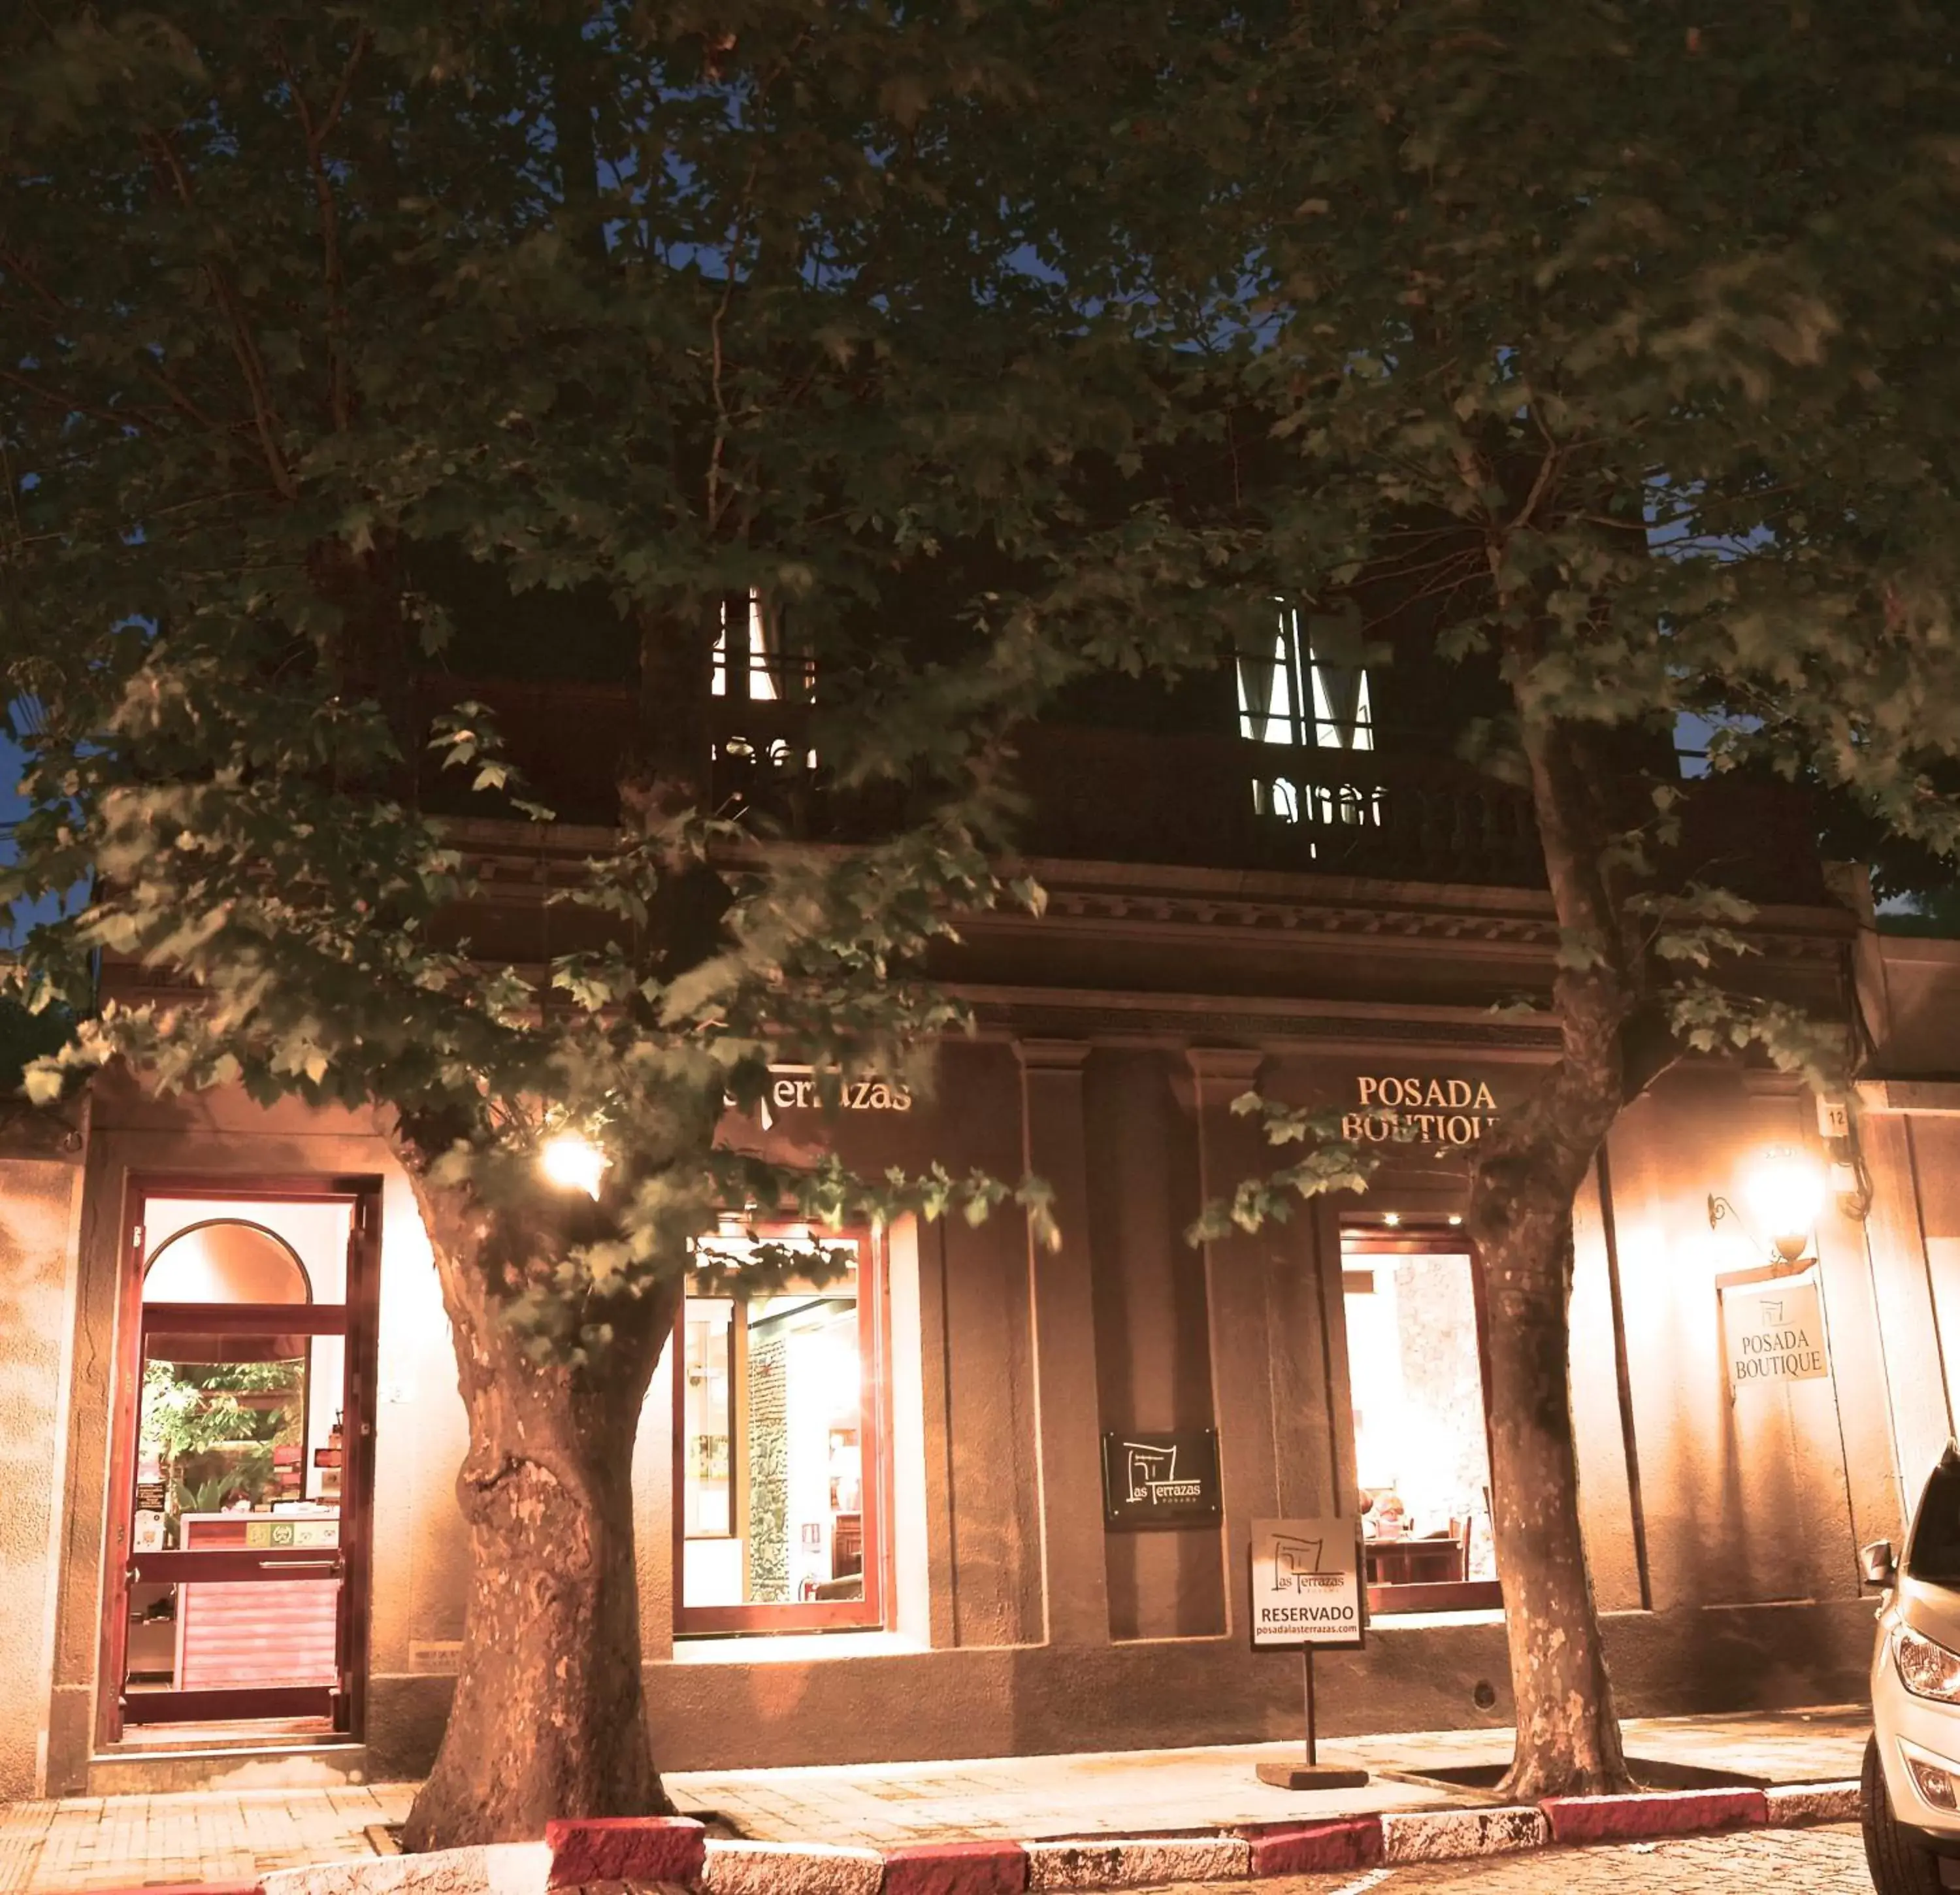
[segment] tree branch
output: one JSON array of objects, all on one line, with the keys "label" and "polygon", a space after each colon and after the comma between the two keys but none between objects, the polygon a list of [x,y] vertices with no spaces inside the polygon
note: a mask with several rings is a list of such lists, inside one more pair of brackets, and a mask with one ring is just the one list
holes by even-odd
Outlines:
[{"label": "tree branch", "polygon": [[371,40],[364,27],[357,33],[350,55],[323,116],[316,126],[298,78],[278,38],[274,37],[275,57],[288,86],[305,142],[308,167],[313,180],[320,216],[323,253],[323,279],[328,298],[326,352],[329,368],[329,411],[331,425],[336,432],[345,431],[351,419],[349,374],[345,347],[346,314],[342,268],[339,249],[337,202],[323,158],[324,147],[344,109],[355,77]]},{"label": "tree branch", "polygon": [[[232,349],[250,397],[256,434],[273,485],[283,498],[297,498],[299,488],[279,445],[278,418],[263,361],[234,285],[213,260],[205,264],[205,275],[228,319]],[[167,133],[145,132],[140,139],[158,172],[186,209],[193,202],[190,183]]]}]

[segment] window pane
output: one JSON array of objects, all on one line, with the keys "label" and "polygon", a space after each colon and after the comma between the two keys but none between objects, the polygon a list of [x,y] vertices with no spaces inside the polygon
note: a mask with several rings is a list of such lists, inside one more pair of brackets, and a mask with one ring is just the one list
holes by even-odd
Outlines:
[{"label": "window pane", "polygon": [[1493,1578],[1497,1575],[1489,1524],[1488,1441],[1470,1261],[1465,1255],[1374,1255],[1350,1259],[1344,1276],[1358,1481],[1364,1504],[1363,1535],[1384,1550],[1374,1560],[1382,1584]]},{"label": "window pane", "polygon": [[684,1355],[686,1385],[683,1398],[685,1479],[684,1533],[688,1536],[729,1536],[734,1531],[731,1487],[732,1303],[723,1299],[690,1299],[686,1304]]},{"label": "window pane", "polygon": [[683,1604],[688,1607],[787,1605],[864,1598],[866,1368],[861,1354],[858,1288],[854,1271],[835,1284],[786,1285],[765,1295],[689,1298],[684,1319],[686,1387],[682,1397]]}]

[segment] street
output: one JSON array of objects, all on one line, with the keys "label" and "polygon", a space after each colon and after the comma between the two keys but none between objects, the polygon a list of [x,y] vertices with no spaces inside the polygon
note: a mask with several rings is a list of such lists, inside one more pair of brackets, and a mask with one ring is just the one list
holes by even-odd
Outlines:
[{"label": "street", "polygon": [[[1256,1884],[1262,1895],[1754,1895],[1773,1886],[1780,1895],[1872,1895],[1859,1832],[1852,1824],[1807,1830],[1746,1832],[1622,1846],[1546,1851],[1470,1861],[1389,1867],[1338,1874],[1277,1878]],[[1172,1895],[1246,1895],[1242,1882],[1194,1885]]]}]

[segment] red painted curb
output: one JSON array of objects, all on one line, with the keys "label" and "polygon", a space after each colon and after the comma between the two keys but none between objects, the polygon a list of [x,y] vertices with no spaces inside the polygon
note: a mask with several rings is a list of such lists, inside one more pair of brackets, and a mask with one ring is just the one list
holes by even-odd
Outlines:
[{"label": "red painted curb", "polygon": [[1549,1820],[1554,1842],[1567,1844],[1714,1831],[1729,1827],[1766,1825],[1768,1817],[1766,1796],[1760,1788],[1721,1788],[1542,1799],[1539,1806]]},{"label": "red painted curb", "polygon": [[1028,1858],[1025,1849],[1017,1842],[978,1841],[919,1846],[891,1850],[886,1854],[882,1895],[1021,1895],[1027,1883]]},{"label": "red painted curb", "polygon": [[1251,1846],[1251,1874],[1258,1877],[1371,1867],[1380,1862],[1383,1850],[1382,1831],[1379,1816],[1336,1819],[1312,1824],[1256,1824],[1242,1826],[1233,1831]]},{"label": "red painted curb", "polygon": [[555,1890],[602,1882],[667,1883],[698,1887],[705,1856],[705,1833],[702,1822],[691,1817],[621,1817],[551,1820],[547,1825],[545,1839],[552,1852],[546,1887]]}]

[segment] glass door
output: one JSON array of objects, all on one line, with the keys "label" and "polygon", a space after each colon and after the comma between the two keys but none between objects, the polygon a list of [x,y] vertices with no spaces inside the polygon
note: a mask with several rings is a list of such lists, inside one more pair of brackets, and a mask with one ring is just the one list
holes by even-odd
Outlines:
[{"label": "glass door", "polygon": [[[288,1234],[268,1227],[275,1207],[219,1203],[185,1205],[231,1212],[170,1228],[167,1205],[151,1208],[167,1234],[146,1247],[123,1405],[115,1569],[107,1645],[116,1686],[106,1734],[113,1741],[129,1728],[239,1723],[326,1733],[351,1731],[361,1620],[352,1581],[365,1525],[348,1492],[368,1427],[358,1370],[349,1352],[372,1333],[346,1292],[362,1274],[353,1204],[308,1204]],[[290,1236],[319,1233],[311,1270]]]}]

